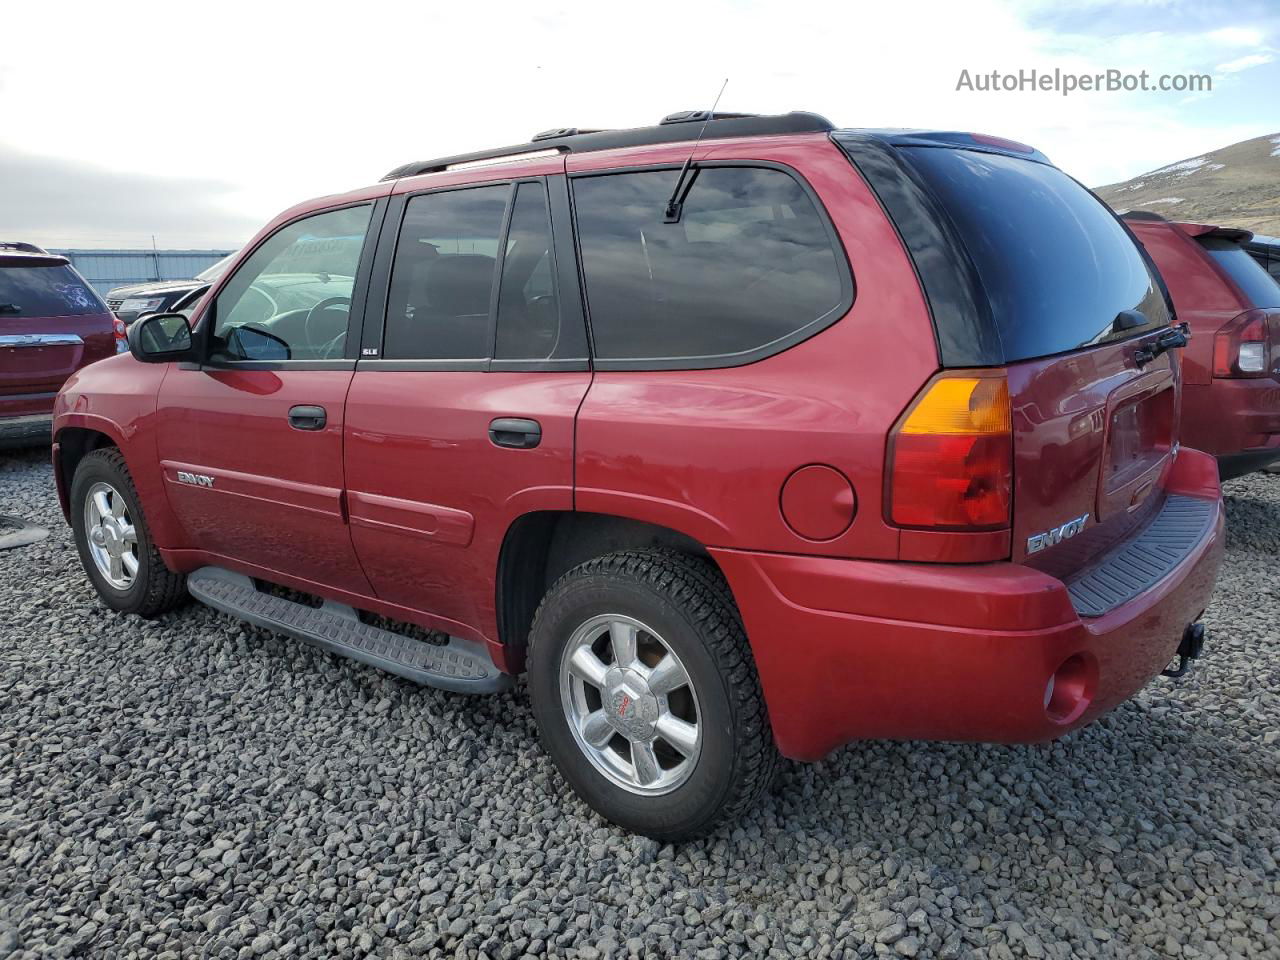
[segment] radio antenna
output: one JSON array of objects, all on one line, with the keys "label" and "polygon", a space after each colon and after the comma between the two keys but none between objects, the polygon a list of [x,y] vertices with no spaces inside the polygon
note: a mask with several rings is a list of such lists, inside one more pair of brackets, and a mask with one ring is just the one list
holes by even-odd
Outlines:
[{"label": "radio antenna", "polygon": [[692,180],[686,185],[686,178],[690,170],[693,157],[709,123],[714,117],[716,108],[728,83],[728,78],[725,78],[712,106],[704,118],[700,131],[681,170],[672,193],[665,207],[664,218],[664,223],[678,223],[680,219],[685,195],[692,184]]}]

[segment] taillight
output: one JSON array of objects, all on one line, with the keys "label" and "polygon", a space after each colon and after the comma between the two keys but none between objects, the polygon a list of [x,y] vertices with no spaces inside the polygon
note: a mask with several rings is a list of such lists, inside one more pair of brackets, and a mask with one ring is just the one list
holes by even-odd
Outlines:
[{"label": "taillight", "polygon": [[959,529],[991,529],[1009,526],[1012,484],[1012,434],[1008,386],[1003,376],[942,376],[929,384],[902,419],[890,438],[887,510],[889,521],[899,526]]},{"label": "taillight", "polygon": [[116,353],[122,353],[128,351],[127,330],[125,323],[120,318],[113,318],[113,333]]},{"label": "taillight", "polygon": [[1269,313],[1264,310],[1250,310],[1232,319],[1216,333],[1214,344],[1214,376],[1221,378],[1260,377],[1270,375],[1275,336],[1272,331]]}]

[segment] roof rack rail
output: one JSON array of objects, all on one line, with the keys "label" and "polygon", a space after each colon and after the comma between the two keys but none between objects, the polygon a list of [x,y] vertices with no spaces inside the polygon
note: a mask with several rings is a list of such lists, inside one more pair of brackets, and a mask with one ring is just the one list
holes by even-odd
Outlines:
[{"label": "roof rack rail", "polygon": [[14,241],[0,241],[0,250],[9,250],[30,253],[45,254],[48,252],[43,248],[34,244],[26,242]]},{"label": "roof rack rail", "polygon": [[759,114],[718,112],[713,114],[709,111],[679,111],[668,115],[662,118],[659,125],[690,122],[697,122],[709,119],[753,118],[762,116]]},{"label": "roof rack rail", "polygon": [[606,132],[604,129],[582,129],[574,127],[567,127],[563,128],[554,128],[537,133],[531,138],[531,142],[536,142],[544,140],[587,134]]},{"label": "roof rack rail", "polygon": [[424,161],[411,162],[396,168],[383,177],[383,181],[447,170],[484,161],[518,160],[521,154],[545,154],[551,150],[580,153],[626,147],[682,142],[695,139],[698,131],[692,122],[706,120],[705,139],[833,131],[834,127],[828,120],[817,114],[797,111],[778,115],[764,115],[716,113],[708,120],[708,111],[686,111],[668,115],[659,125],[621,130],[580,130],[576,128],[560,128],[543,132],[527,143]]}]

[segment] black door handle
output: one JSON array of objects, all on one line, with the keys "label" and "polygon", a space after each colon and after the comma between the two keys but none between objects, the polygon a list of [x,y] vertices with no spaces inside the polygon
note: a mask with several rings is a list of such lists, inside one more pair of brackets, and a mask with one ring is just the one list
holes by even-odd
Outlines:
[{"label": "black door handle", "polygon": [[538,446],[542,436],[540,424],[535,420],[519,418],[500,418],[492,420],[489,427],[489,436],[492,442],[498,446],[520,449],[530,449]]},{"label": "black door handle", "polygon": [[323,429],[326,425],[327,415],[325,408],[317,405],[297,405],[290,408],[288,417],[290,426],[300,430],[314,431]]}]

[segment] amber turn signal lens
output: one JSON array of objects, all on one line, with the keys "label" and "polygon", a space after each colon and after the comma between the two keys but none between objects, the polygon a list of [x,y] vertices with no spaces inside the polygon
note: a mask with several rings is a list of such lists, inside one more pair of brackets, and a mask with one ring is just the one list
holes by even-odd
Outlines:
[{"label": "amber turn signal lens", "polygon": [[1011,410],[1007,384],[1003,377],[942,377],[931,383],[892,436],[890,448],[889,517],[892,523],[909,527],[959,530],[998,529],[1009,525],[1012,491],[1012,447]]},{"label": "amber turn signal lens", "polygon": [[1010,432],[1010,403],[1006,381],[1002,378],[957,378],[942,378],[935,381],[908,416],[899,431],[903,434],[956,435],[986,435]]}]

